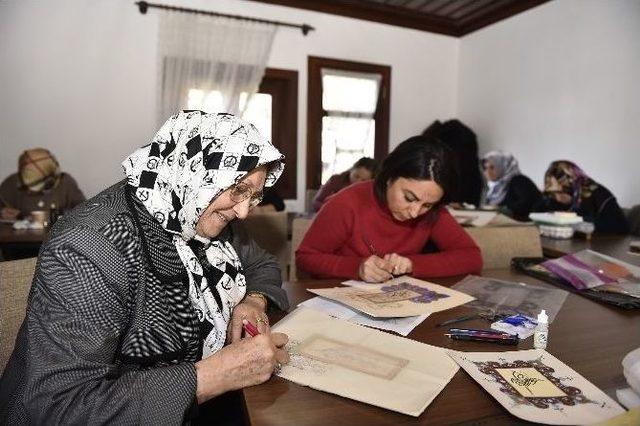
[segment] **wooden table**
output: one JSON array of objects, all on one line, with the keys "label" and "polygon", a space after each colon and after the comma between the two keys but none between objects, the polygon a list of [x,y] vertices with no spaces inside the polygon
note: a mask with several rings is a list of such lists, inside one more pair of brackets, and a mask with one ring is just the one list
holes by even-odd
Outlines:
[{"label": "wooden table", "polygon": [[628,253],[630,243],[640,238],[626,235],[596,234],[589,241],[583,238],[577,237],[570,239],[554,239],[546,237],[541,237],[541,242],[543,250],[543,254],[547,257],[559,257],[585,249],[589,249],[612,256],[629,263],[640,266],[640,256]]},{"label": "wooden table", "polygon": [[[266,383],[243,390],[248,420],[255,425],[379,425],[472,423],[491,424],[503,424],[526,423],[512,416],[461,369],[418,419],[412,417],[301,386],[274,376]],[[621,363],[622,357],[638,346],[640,333],[640,311],[626,311],[594,302],[570,293],[562,308],[550,326],[548,351],[574,369],[612,397],[616,389],[625,385]],[[468,313],[470,308],[459,307],[431,315],[409,335],[410,339],[446,348],[467,351],[491,351],[514,350],[514,346],[505,346],[483,343],[452,341],[442,335],[446,328],[436,328],[436,323]],[[314,295],[304,289],[334,286],[338,281],[308,280],[284,284],[292,307]],[[550,286],[535,279],[509,270],[486,271],[485,276]],[[480,319],[463,323],[465,327],[485,327],[489,324]],[[518,344],[518,349],[532,349],[532,337]],[[451,285],[461,278],[434,280],[439,284]],[[274,315],[271,319],[274,322],[284,315]]]},{"label": "wooden table", "polygon": [[4,223],[0,223],[0,247],[4,260],[10,260],[25,257],[37,256],[38,250],[48,233],[48,229],[27,229],[17,230],[10,224]]}]

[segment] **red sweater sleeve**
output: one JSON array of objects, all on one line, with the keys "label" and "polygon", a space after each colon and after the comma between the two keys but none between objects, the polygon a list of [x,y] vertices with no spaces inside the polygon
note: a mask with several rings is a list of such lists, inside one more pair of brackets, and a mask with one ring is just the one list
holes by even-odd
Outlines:
[{"label": "red sweater sleeve", "polygon": [[357,256],[347,256],[335,254],[345,243],[349,238],[353,229],[355,217],[355,213],[352,208],[340,200],[332,199],[316,216],[296,252],[296,267],[318,278],[341,278],[358,279],[358,269],[362,259]]},{"label": "red sweater sleeve", "polygon": [[429,238],[433,241],[439,250],[439,253],[427,254],[419,254],[406,256],[413,262],[413,275],[417,278],[431,278],[469,274],[479,274],[482,268],[482,259],[480,250],[473,240],[455,220],[444,207],[439,213]]}]

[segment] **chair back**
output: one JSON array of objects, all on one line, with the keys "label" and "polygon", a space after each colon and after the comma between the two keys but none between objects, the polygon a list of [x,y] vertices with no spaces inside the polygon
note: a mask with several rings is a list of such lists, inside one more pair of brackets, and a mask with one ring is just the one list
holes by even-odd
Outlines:
[{"label": "chair back", "polygon": [[290,257],[289,253],[290,249],[287,234],[287,214],[285,210],[280,212],[258,213],[249,215],[242,222],[251,238],[266,251],[275,256],[279,263],[282,273],[282,278],[286,280],[287,272],[287,266]]},{"label": "chair back", "polygon": [[466,232],[470,235],[479,247],[481,251],[483,259],[483,269],[509,268],[511,263],[511,259],[515,257],[542,257],[542,247],[539,232],[537,227],[532,225],[527,226],[487,227],[465,228]]},{"label": "chair back", "polygon": [[289,276],[289,281],[296,281],[298,277],[296,266],[295,257],[295,252],[299,246],[311,224],[313,222],[313,218],[306,218],[303,217],[299,218],[295,218],[292,223],[291,253]]},{"label": "chair back", "polygon": [[32,258],[10,261],[0,262],[0,373],[4,370],[6,364],[13,350],[19,329],[24,319],[26,310],[27,300],[34,274],[37,258]]},{"label": "chair back", "polygon": [[314,212],[313,207],[313,201],[318,191],[318,189],[308,189],[306,190],[305,201],[305,212]]}]

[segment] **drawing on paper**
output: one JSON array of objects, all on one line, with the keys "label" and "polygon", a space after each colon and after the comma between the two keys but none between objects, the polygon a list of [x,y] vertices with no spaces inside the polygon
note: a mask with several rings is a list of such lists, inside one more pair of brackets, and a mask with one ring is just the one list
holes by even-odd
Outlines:
[{"label": "drawing on paper", "polygon": [[[353,295],[360,298],[364,299],[369,302],[377,304],[383,304],[415,299],[420,296],[420,294],[410,290],[404,289],[395,289],[376,293],[364,292],[354,293]],[[386,290],[383,287],[382,290]]]},{"label": "drawing on paper", "polygon": [[489,376],[500,385],[499,391],[507,395],[517,404],[531,405],[541,409],[547,409],[551,407],[559,410],[563,406],[573,406],[577,404],[595,403],[586,397],[580,389],[568,385],[562,382],[573,380],[569,377],[555,377],[555,370],[545,364],[540,358],[528,361],[517,360],[512,362],[502,359],[498,362],[493,361],[473,362],[481,373]]},{"label": "drawing on paper", "polygon": [[398,284],[387,286],[383,286],[381,290],[388,293],[403,292],[409,292],[415,295],[409,299],[413,302],[420,303],[430,303],[450,296],[447,294],[438,293],[427,288],[411,284],[407,282],[402,282]]},{"label": "drawing on paper", "polygon": [[[317,335],[312,336],[296,346],[295,350],[290,351],[290,355],[298,355],[327,364],[332,364],[387,380],[391,380],[408,364],[408,360],[392,356],[361,346],[347,343]],[[316,371],[319,366],[312,364],[307,364],[308,367],[313,367]]]}]

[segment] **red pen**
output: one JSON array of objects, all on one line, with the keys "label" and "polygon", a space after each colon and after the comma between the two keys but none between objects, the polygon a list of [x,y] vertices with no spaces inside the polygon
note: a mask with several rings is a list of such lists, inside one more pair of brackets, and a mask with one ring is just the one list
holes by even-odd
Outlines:
[{"label": "red pen", "polygon": [[260,334],[260,333],[256,326],[252,324],[252,323],[245,319],[243,319],[242,324],[243,322],[243,327],[246,333],[250,335],[252,337],[254,337]]}]

